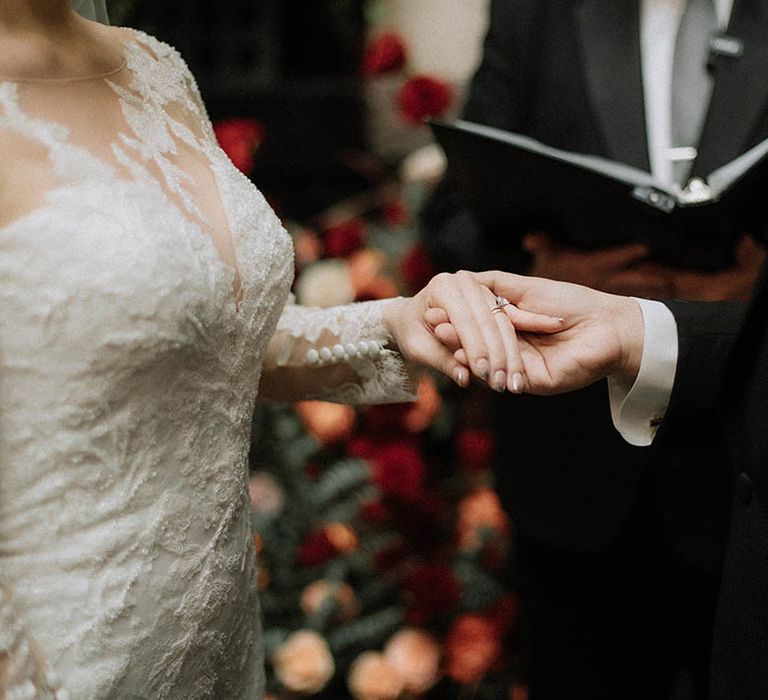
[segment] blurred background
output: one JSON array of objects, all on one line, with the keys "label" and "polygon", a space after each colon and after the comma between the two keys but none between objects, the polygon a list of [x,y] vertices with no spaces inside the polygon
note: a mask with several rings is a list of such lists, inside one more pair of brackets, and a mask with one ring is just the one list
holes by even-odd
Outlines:
[{"label": "blurred background", "polygon": [[[513,532],[492,489],[492,444],[483,390],[463,392],[429,375],[422,382],[417,403],[359,409],[318,402],[260,406],[254,417],[250,491],[266,639],[270,699],[305,697],[368,700],[419,698],[526,699],[526,688],[518,679],[521,643],[516,632],[517,600],[514,589]],[[111,23],[139,28],[178,48],[196,76],[221,146],[264,193],[294,239],[296,254],[295,292],[302,303],[323,306],[409,293],[421,287],[434,272],[419,241],[418,211],[442,172],[443,159],[422,122],[427,116],[450,117],[459,114],[466,85],[479,58],[488,0],[220,0],[201,4],[184,0],[111,0]]]}]

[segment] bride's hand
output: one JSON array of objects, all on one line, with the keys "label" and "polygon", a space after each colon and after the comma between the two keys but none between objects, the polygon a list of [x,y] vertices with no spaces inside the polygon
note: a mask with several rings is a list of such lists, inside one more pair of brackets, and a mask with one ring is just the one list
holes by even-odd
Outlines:
[{"label": "bride's hand", "polygon": [[[460,386],[469,385],[469,371],[497,391],[502,392],[507,389],[519,393],[524,385],[523,367],[515,332],[509,317],[503,313],[494,313],[496,298],[487,285],[482,283],[477,273],[461,271],[453,274],[443,273],[436,276],[414,297],[394,300],[384,308],[384,322],[396,342],[401,353],[409,360],[438,370],[450,377]],[[433,327],[427,320],[427,311],[436,308],[441,309],[450,323],[463,350],[462,363],[457,358],[454,352],[435,336]],[[561,320],[541,315],[527,314],[528,320],[542,332],[555,332],[560,329]]]},{"label": "bride's hand", "polygon": [[[600,292],[582,286],[500,272],[478,273],[477,278],[495,292],[503,295],[515,303],[503,309],[517,332],[519,355],[523,364],[526,392],[543,395],[565,392],[580,388],[607,376],[613,376],[631,384],[637,374],[642,354],[644,330],[641,308],[633,299]],[[438,307],[425,311],[425,322],[433,328],[436,336],[460,363],[467,361],[463,344],[447,313]],[[562,322],[556,331],[542,334],[535,321],[543,314],[562,316]]]}]

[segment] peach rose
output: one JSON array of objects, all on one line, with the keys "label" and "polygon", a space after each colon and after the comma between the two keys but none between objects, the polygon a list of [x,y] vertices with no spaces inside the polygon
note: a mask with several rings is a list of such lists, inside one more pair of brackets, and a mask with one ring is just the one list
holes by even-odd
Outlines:
[{"label": "peach rose", "polygon": [[404,682],[405,690],[416,695],[426,692],[437,682],[440,676],[440,647],[436,639],[426,632],[415,628],[406,628],[396,633],[386,644],[383,653],[385,659],[398,673]]},{"label": "peach rose", "polygon": [[497,631],[493,623],[485,617],[475,614],[466,614],[456,619],[445,640],[445,651],[446,659],[445,670],[448,676],[460,683],[468,684],[478,682],[487,671],[493,667],[501,653],[501,643],[497,636]]},{"label": "peach rose", "polygon": [[352,527],[343,523],[332,523],[325,526],[324,531],[328,539],[338,552],[348,553],[357,549],[359,543],[357,534]]},{"label": "peach rose", "polygon": [[347,679],[347,683],[351,693],[356,700],[396,700],[404,691],[404,682],[396,670],[389,664],[381,653],[370,651],[363,653],[355,660],[350,668]]},{"label": "peach rose", "polygon": [[404,424],[409,431],[415,433],[422,432],[432,424],[442,405],[442,400],[433,378],[429,375],[424,375],[418,387],[416,401],[409,405],[404,420]]},{"label": "peach rose", "polygon": [[484,487],[475,490],[464,497],[458,507],[458,515],[457,528],[459,539],[459,547],[464,550],[477,548],[481,543],[480,531],[484,529],[488,529],[501,536],[506,536],[509,527],[507,515],[502,508],[498,496],[493,490]]},{"label": "peach rose", "polygon": [[356,423],[356,412],[351,406],[320,401],[303,401],[296,404],[295,408],[306,429],[323,444],[327,445],[347,439],[351,435]]},{"label": "peach rose", "polygon": [[296,292],[301,303],[307,306],[326,307],[350,303],[355,300],[355,295],[346,261],[341,259],[330,259],[316,262],[308,266],[299,277],[296,284]]},{"label": "peach rose", "polygon": [[346,583],[321,579],[310,584],[304,589],[301,595],[301,607],[305,614],[312,615],[319,612],[328,599],[335,601],[339,609],[339,617],[344,620],[355,616],[359,611],[359,605],[354,590]]},{"label": "peach rose", "polygon": [[294,252],[297,265],[303,267],[318,260],[322,254],[323,250],[323,244],[319,237],[314,231],[307,229],[303,229],[294,234]]},{"label": "peach rose", "polygon": [[274,654],[272,660],[273,667],[277,677],[286,689],[297,693],[313,694],[322,690],[333,676],[335,671],[335,664],[329,648],[325,640],[312,630],[300,630],[290,635]]},{"label": "peach rose", "polygon": [[367,248],[356,251],[349,259],[349,274],[356,298],[374,299],[389,298],[398,295],[397,283],[387,274],[388,257],[383,251]]}]

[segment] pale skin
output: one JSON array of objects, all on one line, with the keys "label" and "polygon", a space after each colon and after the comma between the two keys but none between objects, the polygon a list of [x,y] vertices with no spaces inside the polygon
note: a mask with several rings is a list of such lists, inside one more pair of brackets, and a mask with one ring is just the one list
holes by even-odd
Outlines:
[{"label": "pale skin", "polygon": [[[478,280],[494,291],[507,297],[517,308],[533,313],[559,316],[563,321],[556,332],[542,334],[520,322],[511,321],[517,327],[518,341],[524,376],[524,391],[531,394],[548,395],[563,393],[585,387],[604,377],[612,377],[624,383],[632,383],[638,374],[642,356],[644,333],[643,318],[639,304],[631,298],[601,292],[579,285],[501,272],[478,273]],[[440,309],[430,309],[425,317],[437,336],[464,362],[464,352],[445,312]]]}]

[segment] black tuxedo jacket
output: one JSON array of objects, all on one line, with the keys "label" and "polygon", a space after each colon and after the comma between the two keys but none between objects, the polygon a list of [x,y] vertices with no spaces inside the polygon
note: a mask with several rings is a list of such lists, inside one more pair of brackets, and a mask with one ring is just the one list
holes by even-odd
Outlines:
[{"label": "black tuxedo jacket", "polygon": [[722,580],[716,620],[712,668],[711,700],[756,700],[768,697],[768,495],[768,275],[764,274],[744,324],[735,305],[668,302],[678,324],[679,356],[674,389],[667,413],[656,440],[665,443],[685,442],[691,425],[716,411],[726,427],[734,470],[731,528]]},{"label": "black tuxedo jacket", "polygon": [[[498,451],[498,489],[507,507],[514,513],[521,536],[573,550],[598,551],[614,543],[637,505],[641,492],[656,505],[670,547],[693,565],[716,566],[724,547],[728,518],[726,497],[731,483],[723,439],[716,422],[690,425],[695,439],[683,446],[629,447],[612,428],[604,383],[562,398],[499,397],[495,412]],[[472,81],[464,114],[467,119],[527,134],[556,147],[600,155],[649,170],[640,51],[639,0],[493,0],[482,62]],[[715,85],[693,172],[706,174],[768,136],[768,0],[735,0],[729,31],[744,42],[744,56],[738,59],[721,58],[716,65]],[[440,268],[525,270],[525,256],[503,231],[481,231],[466,208],[449,172],[423,214],[424,240]]]}]

